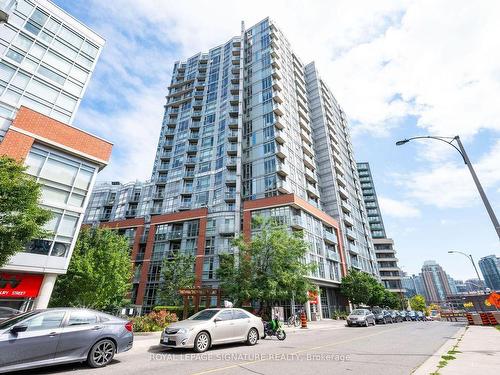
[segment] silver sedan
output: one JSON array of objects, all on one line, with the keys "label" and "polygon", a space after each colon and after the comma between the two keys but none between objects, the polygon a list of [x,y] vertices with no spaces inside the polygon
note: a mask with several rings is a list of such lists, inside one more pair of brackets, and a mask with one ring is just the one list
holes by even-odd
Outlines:
[{"label": "silver sedan", "polygon": [[133,339],[132,324],[125,320],[93,310],[70,308],[56,308],[52,309],[31,311],[0,322],[0,373],[65,363],[86,361],[91,367],[103,367],[111,361],[116,353],[124,352],[132,347]]},{"label": "silver sedan", "polygon": [[162,346],[174,348],[192,348],[197,352],[203,352],[209,349],[212,345],[239,342],[245,342],[249,345],[255,345],[259,339],[264,336],[264,329],[262,319],[244,310],[237,308],[221,308],[219,309],[206,309],[197,313],[185,320],[171,324],[162,332],[160,343]]}]

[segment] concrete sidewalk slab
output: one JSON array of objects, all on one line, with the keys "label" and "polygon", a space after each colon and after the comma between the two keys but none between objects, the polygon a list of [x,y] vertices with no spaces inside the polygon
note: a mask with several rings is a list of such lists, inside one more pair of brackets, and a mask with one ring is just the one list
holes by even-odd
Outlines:
[{"label": "concrete sidewalk slab", "polygon": [[319,321],[308,321],[306,330],[300,327],[288,327],[285,323],[284,326],[286,333],[293,332],[301,331],[316,330],[320,330],[337,329],[346,326],[346,320],[323,319]]},{"label": "concrete sidewalk slab", "polygon": [[449,361],[447,365],[439,371],[440,374],[447,375],[462,375],[479,374],[483,375],[494,374],[498,374],[500,370],[500,331],[490,326],[470,326],[458,345],[457,349],[460,353],[455,354],[456,359]]}]

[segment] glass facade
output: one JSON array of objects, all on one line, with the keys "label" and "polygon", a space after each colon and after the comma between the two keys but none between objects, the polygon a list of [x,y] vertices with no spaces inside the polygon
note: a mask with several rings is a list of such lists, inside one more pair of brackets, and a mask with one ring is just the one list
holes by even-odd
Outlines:
[{"label": "glass facade", "polygon": [[76,229],[79,225],[80,219],[83,215],[84,204],[94,177],[97,172],[95,167],[70,158],[51,149],[39,146],[34,146],[28,156],[25,163],[28,168],[27,173],[33,176],[42,186],[41,206],[52,211],[53,215],[52,219],[44,226],[52,235],[44,239],[33,240],[26,248],[27,252],[36,254],[60,257],[67,257],[70,253],[70,248],[76,237]]},{"label": "glass facade", "polygon": [[[104,42],[102,39],[54,5],[49,10],[35,0],[19,0],[7,23],[0,25],[0,116],[11,119],[16,109],[23,105],[41,113],[66,123],[71,123],[99,55],[100,50]],[[0,125],[0,137],[2,137],[6,129]]]}]

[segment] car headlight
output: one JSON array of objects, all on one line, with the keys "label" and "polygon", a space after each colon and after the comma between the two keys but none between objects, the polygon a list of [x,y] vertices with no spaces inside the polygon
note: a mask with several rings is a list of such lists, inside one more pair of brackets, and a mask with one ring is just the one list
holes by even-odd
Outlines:
[{"label": "car headlight", "polygon": [[185,328],[181,328],[176,332],[182,334],[186,334],[190,332],[192,329]]}]

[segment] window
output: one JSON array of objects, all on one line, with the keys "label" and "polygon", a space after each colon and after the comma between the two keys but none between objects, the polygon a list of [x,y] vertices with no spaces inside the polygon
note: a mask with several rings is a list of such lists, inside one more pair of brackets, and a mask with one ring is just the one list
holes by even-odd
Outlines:
[{"label": "window", "polygon": [[68,164],[60,160],[48,159],[44,168],[41,174],[41,177],[64,184],[68,185],[72,185],[74,179],[77,173],[78,169],[76,166]]},{"label": "window", "polygon": [[233,313],[233,318],[236,319],[245,319],[249,318],[248,314],[241,310],[234,310]]},{"label": "window", "polygon": [[67,326],[71,326],[80,325],[93,324],[97,323],[97,317],[95,314],[88,311],[71,311]]},{"label": "window", "polygon": [[[39,66],[38,71],[38,73],[62,85],[63,85],[65,81],[64,77],[47,68],[43,66]],[[56,100],[55,99],[55,98],[51,100],[50,101]]]},{"label": "window", "polygon": [[54,329],[60,327],[65,314],[65,311],[52,311],[50,312],[42,313],[37,315],[26,322],[27,327],[27,331],[34,331]]},{"label": "window", "polygon": [[224,310],[226,311],[222,311],[216,318],[222,321],[226,321],[234,319],[233,318],[233,314],[231,310]]},{"label": "window", "polygon": [[264,154],[269,154],[274,152],[275,148],[274,141],[271,142],[263,144],[263,148]]}]

